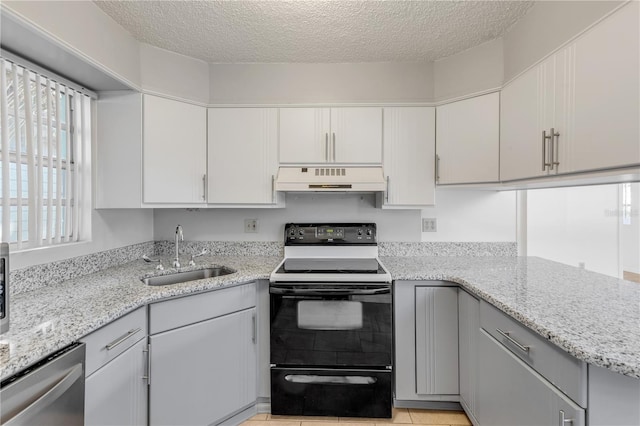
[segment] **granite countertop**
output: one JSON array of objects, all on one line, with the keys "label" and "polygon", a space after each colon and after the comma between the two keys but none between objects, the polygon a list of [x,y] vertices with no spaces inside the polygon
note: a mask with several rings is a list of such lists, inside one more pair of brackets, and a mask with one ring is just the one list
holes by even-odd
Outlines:
[{"label": "granite countertop", "polygon": [[[463,288],[520,321],[564,350],[582,360],[631,377],[640,378],[640,285],[538,258],[488,256],[484,257],[442,256],[399,256],[380,258],[395,280],[445,280],[458,283]],[[198,259],[198,265],[194,269],[223,264],[238,271],[230,275],[161,287],[145,286],[139,278],[172,271],[155,271],[154,265],[138,260],[54,285],[16,295],[11,300],[11,330],[0,338],[0,377],[5,378],[121,316],[145,304],[171,297],[196,293],[267,278],[282,258],[278,257],[244,256],[211,256]]]}]

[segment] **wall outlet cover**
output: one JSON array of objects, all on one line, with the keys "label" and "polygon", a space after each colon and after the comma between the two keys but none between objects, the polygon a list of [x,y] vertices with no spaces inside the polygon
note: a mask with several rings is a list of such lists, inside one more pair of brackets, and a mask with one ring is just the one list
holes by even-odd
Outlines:
[{"label": "wall outlet cover", "polygon": [[258,231],[258,220],[256,219],[245,219],[244,222],[244,232],[247,233],[257,233]]},{"label": "wall outlet cover", "polygon": [[437,219],[435,218],[423,218],[422,221],[422,232],[437,232]]}]

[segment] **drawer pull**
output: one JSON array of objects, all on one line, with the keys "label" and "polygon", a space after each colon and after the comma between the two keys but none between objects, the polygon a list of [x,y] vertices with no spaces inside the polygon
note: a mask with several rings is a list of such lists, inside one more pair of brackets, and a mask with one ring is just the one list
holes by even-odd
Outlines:
[{"label": "drawer pull", "polygon": [[126,340],[129,338],[142,330],[141,328],[136,328],[138,329],[133,329],[131,330],[121,337],[110,343],[105,346],[106,350],[110,350],[116,347],[121,344]]},{"label": "drawer pull", "polygon": [[573,425],[573,419],[565,419],[565,412],[562,410],[560,410],[559,413],[559,426],[564,426],[569,423]]},{"label": "drawer pull", "polygon": [[500,330],[502,329],[497,328],[496,331],[523,352],[528,353],[529,353],[530,349],[530,346],[525,346],[518,342],[510,336],[511,332],[507,332]]}]

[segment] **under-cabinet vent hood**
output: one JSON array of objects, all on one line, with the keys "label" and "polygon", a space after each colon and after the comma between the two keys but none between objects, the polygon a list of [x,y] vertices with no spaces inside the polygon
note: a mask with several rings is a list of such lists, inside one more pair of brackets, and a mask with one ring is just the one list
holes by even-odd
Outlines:
[{"label": "under-cabinet vent hood", "polygon": [[284,167],[280,167],[275,183],[275,191],[312,192],[369,192],[384,191],[386,187],[382,167],[349,167],[332,165],[328,166]]}]

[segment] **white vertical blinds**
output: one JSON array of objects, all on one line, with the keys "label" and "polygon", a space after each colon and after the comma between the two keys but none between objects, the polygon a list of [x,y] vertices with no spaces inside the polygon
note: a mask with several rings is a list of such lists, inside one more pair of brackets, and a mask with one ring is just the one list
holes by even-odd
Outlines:
[{"label": "white vertical blinds", "polygon": [[80,234],[83,203],[80,198],[85,192],[82,186],[83,180],[90,180],[90,176],[83,177],[82,171],[91,169],[81,164],[85,160],[83,145],[90,143],[91,128],[90,97],[66,85],[18,65],[4,58],[0,58],[0,128],[1,206],[2,223],[0,239],[14,244],[17,249],[76,241],[82,238]]}]

